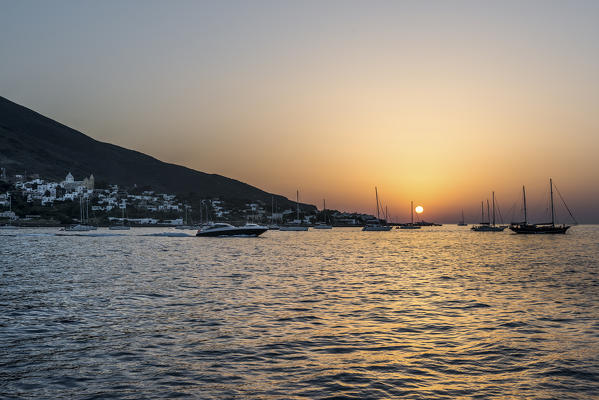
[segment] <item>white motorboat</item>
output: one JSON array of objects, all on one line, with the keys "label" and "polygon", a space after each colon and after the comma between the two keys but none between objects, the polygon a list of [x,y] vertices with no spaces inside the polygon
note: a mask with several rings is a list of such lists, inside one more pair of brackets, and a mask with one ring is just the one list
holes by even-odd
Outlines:
[{"label": "white motorboat", "polygon": [[250,223],[243,226],[238,227],[225,223],[215,223],[206,226],[196,232],[196,236],[201,237],[210,237],[233,236],[258,236],[267,231],[268,227]]}]

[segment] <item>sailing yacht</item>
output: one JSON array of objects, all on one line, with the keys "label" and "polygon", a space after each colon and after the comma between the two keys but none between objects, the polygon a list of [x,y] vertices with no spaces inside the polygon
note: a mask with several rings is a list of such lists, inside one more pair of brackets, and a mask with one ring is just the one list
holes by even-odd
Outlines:
[{"label": "sailing yacht", "polygon": [[[12,219],[8,224],[2,225],[0,225],[0,229],[4,229],[8,230],[9,229],[13,230],[18,229],[18,227],[14,225],[12,225]],[[9,205],[9,212],[12,212],[12,197],[9,193],[8,195]]]},{"label": "sailing yacht", "polygon": [[488,221],[484,223],[484,209],[482,201],[481,204],[481,223],[472,227],[471,230],[479,232],[500,232],[505,230],[506,226],[500,226],[496,225],[495,202],[495,197],[494,192],[492,192],[493,216],[492,223],[490,219],[489,201],[487,199],[487,215]]},{"label": "sailing yacht", "polygon": [[299,190],[297,190],[296,193],[296,219],[297,223],[284,226],[281,226],[279,230],[282,231],[308,231],[308,227],[300,225],[301,223],[299,216]]},{"label": "sailing yacht", "polygon": [[[89,209],[84,209],[83,202],[83,197],[81,196],[79,197],[80,207],[80,223],[75,225],[68,226],[64,228],[64,231],[84,231],[97,230],[97,227],[89,225]],[[88,206],[87,200],[85,205]],[[87,210],[87,215],[85,214]]]},{"label": "sailing yacht", "polygon": [[327,225],[326,216],[326,199],[323,199],[323,221],[322,223],[320,222],[314,225],[313,228],[316,229],[332,229],[332,225],[328,224]]},{"label": "sailing yacht", "polygon": [[376,186],[375,189],[376,204],[377,214],[377,219],[376,223],[374,223],[368,224],[363,227],[362,231],[390,231],[392,228],[392,226],[385,225],[381,225],[380,220],[380,210],[379,206],[378,191]]},{"label": "sailing yacht", "polygon": [[121,207],[122,213],[121,224],[119,225],[113,225],[109,226],[109,230],[130,230],[130,226],[124,224],[125,218],[125,212],[126,204],[124,200],[123,199],[123,203]]},{"label": "sailing yacht", "polygon": [[413,216],[414,210],[413,201],[411,201],[411,220],[410,224],[406,224],[400,225],[399,229],[421,229],[421,226],[419,225],[414,225],[414,214]]},{"label": "sailing yacht", "polygon": [[[517,234],[565,234],[570,227],[571,226],[565,224],[559,225],[555,225],[555,217],[553,193],[553,186],[552,180],[550,177],[550,193],[551,215],[551,223],[529,224],[527,219],[526,196],[525,188],[523,185],[523,196],[524,222],[514,223],[510,224],[510,229]],[[576,221],[564,201],[564,204],[573,219]]]},{"label": "sailing yacht", "polygon": [[280,228],[280,226],[279,225],[275,223],[274,214],[275,209],[274,200],[274,196],[272,196],[271,201],[271,218],[270,225],[268,225],[268,229],[271,230],[279,230]]},{"label": "sailing yacht", "polygon": [[461,219],[458,223],[457,225],[460,226],[466,226],[469,224],[465,223],[464,213],[462,208]]}]

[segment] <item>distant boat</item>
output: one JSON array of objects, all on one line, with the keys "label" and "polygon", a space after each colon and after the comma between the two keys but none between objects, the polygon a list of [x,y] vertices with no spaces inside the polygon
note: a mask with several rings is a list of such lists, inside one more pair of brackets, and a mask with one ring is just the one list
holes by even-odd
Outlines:
[{"label": "distant boat", "polygon": [[[551,214],[551,222],[549,223],[529,224],[527,219],[526,196],[525,188],[523,185],[523,198],[524,222],[518,223],[513,223],[510,225],[510,229],[517,234],[565,234],[570,227],[571,226],[565,224],[559,225],[555,225],[555,217],[553,193],[553,186],[552,180],[550,177],[550,192]],[[574,218],[566,204],[569,214]]]},{"label": "distant boat", "polygon": [[363,227],[362,231],[390,231],[392,228],[392,226],[384,225],[383,226],[380,222],[380,211],[379,206],[378,191],[376,186],[375,189],[376,204],[377,214],[377,219],[376,223],[372,223],[368,224]]},{"label": "distant boat", "polygon": [[77,225],[72,225],[64,228],[63,230],[66,231],[89,231],[94,230],[92,226],[81,224],[75,224]]},{"label": "distant boat", "polygon": [[499,226],[495,224],[495,196],[493,191],[492,193],[493,215],[492,223],[491,220],[489,206],[489,202],[487,199],[487,214],[488,222],[484,222],[484,207],[481,201],[481,223],[472,227],[471,230],[479,232],[500,232],[505,230],[506,226]]},{"label": "distant boat", "polygon": [[421,226],[419,225],[415,225],[414,222],[414,218],[413,213],[414,209],[413,205],[413,201],[411,201],[411,220],[410,224],[406,224],[400,225],[399,229],[421,229]]},{"label": "distant boat", "polygon": [[274,222],[275,207],[274,204],[274,196],[272,196],[271,199],[271,222],[268,226],[269,230],[280,230],[280,226]]},{"label": "distant boat", "polygon": [[462,216],[460,221],[459,221],[457,225],[460,226],[466,226],[469,224],[465,223],[464,213],[462,208],[462,211],[461,216]]},{"label": "distant boat", "polygon": [[313,228],[316,229],[332,229],[332,225],[328,224],[327,225],[326,214],[326,201],[327,200],[323,199],[323,222],[320,222],[314,225]]},{"label": "distant boat", "polygon": [[18,229],[18,227],[10,224],[5,224],[7,225],[2,225],[1,224],[0,229],[13,230]]},{"label": "distant boat", "polygon": [[308,231],[308,227],[300,225],[301,222],[299,218],[299,190],[297,190],[296,193],[296,220],[299,221],[297,224],[291,224],[283,226],[282,226],[278,229],[281,231]]},{"label": "distant boat", "polygon": [[201,237],[213,237],[236,236],[249,236],[256,237],[262,234],[268,230],[268,227],[250,223],[243,226],[238,227],[225,223],[216,223],[205,226],[196,233],[196,236]]},{"label": "distant boat", "polygon": [[[12,219],[8,224],[2,225],[1,224],[0,229],[13,230],[18,229],[18,227],[13,225],[12,224]],[[9,192],[8,196],[9,204],[9,212],[12,212],[12,197]]]},{"label": "distant boat", "polygon": [[109,230],[130,230],[130,226],[124,224],[125,216],[125,212],[126,204],[123,200],[123,204],[121,208],[122,212],[121,224],[119,225],[113,225],[109,226]]},{"label": "distant boat", "polygon": [[[80,195],[79,199],[80,205],[80,224],[68,226],[63,229],[65,231],[86,231],[97,230],[97,227],[88,224],[89,219],[88,210],[84,209],[83,204],[83,199]],[[86,210],[87,212],[87,218],[86,215]],[[87,202],[86,205],[87,207]]]}]

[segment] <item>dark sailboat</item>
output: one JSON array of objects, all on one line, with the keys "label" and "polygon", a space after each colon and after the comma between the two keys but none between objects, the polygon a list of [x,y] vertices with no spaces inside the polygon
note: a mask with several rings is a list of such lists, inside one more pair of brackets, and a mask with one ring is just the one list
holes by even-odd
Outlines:
[{"label": "dark sailboat", "polygon": [[[571,226],[565,224],[557,225],[555,223],[555,217],[553,193],[553,185],[551,177],[550,180],[550,192],[551,214],[551,222],[549,223],[529,224],[527,219],[526,196],[525,188],[523,185],[523,198],[524,222],[517,223],[513,223],[509,226],[511,230],[518,234],[565,234],[570,227]],[[568,210],[573,218],[569,209]]]},{"label": "dark sailboat", "polygon": [[481,223],[478,225],[472,227],[471,230],[479,232],[500,232],[504,230],[507,226],[499,226],[495,224],[495,195],[492,191],[493,215],[493,219],[491,224],[489,202],[487,198],[487,214],[488,222],[484,222],[484,209],[482,201],[481,203]]},{"label": "dark sailboat", "polygon": [[466,226],[468,225],[465,221],[463,209],[462,208],[461,219],[458,223],[457,225],[460,226]]}]

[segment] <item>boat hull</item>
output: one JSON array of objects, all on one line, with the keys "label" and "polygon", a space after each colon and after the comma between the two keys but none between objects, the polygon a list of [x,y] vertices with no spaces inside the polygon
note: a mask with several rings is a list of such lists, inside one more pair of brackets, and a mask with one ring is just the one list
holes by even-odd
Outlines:
[{"label": "boat hull", "polygon": [[571,226],[548,226],[526,225],[513,225],[515,226],[510,226],[510,230],[518,234],[565,234],[570,227]]},{"label": "boat hull", "polygon": [[332,229],[332,226],[330,225],[314,225],[313,228],[316,229]]},{"label": "boat hull", "polygon": [[399,229],[407,230],[420,229],[421,229],[421,226],[415,225],[401,225],[403,226],[399,226]]},{"label": "boat hull", "polygon": [[480,232],[500,232],[504,231],[506,227],[504,226],[493,226],[484,225],[480,226],[474,226],[470,229],[473,231]]},{"label": "boat hull", "polygon": [[198,231],[196,234],[197,237],[215,237],[238,236],[247,236],[256,237],[262,234],[269,229],[265,227],[259,228],[249,228],[239,227],[237,228],[226,229],[220,230]]},{"label": "boat hull", "polygon": [[362,230],[363,231],[390,231],[392,228],[392,226],[386,226],[380,225],[382,226],[364,226]]},{"label": "boat hull", "polygon": [[309,228],[304,226],[282,226],[278,229],[281,231],[308,231]]}]

